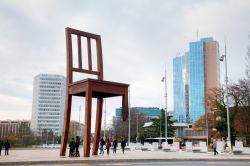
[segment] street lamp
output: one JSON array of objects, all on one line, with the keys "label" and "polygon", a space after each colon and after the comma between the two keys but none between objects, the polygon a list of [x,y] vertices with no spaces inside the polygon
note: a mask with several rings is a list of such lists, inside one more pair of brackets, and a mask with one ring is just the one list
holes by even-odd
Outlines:
[{"label": "street lamp", "polygon": [[162,140],[161,141],[162,136],[161,125],[161,111],[160,114],[160,126],[159,124],[160,128],[160,133],[159,144],[159,148],[163,147],[161,146]]},{"label": "street lamp", "polygon": [[129,108],[128,109],[129,113],[128,111],[129,116],[128,114],[129,117],[128,124],[129,122],[128,126],[129,124],[128,131],[128,145],[130,145],[131,135],[131,129],[130,131],[131,123],[131,111],[130,98],[130,89],[129,87],[128,93],[129,97],[128,102],[129,102],[128,104]]},{"label": "street lamp", "polygon": [[168,144],[167,139],[167,115],[168,117],[167,112],[167,84],[166,69],[166,64],[165,67],[165,75],[162,79],[161,82],[164,82],[165,80],[165,144]]},{"label": "street lamp", "polygon": [[135,113],[137,114],[137,133],[136,142],[139,142],[139,123],[138,120],[139,122],[139,118],[138,115],[139,117],[139,112]]},{"label": "street lamp", "polygon": [[230,127],[229,113],[229,109],[228,94],[228,82],[227,67],[227,63],[226,48],[226,42],[225,45],[225,54],[222,55],[219,59],[220,61],[224,61],[225,58],[225,72],[226,78],[225,76],[226,90],[226,101],[227,117],[227,122],[228,138],[228,144],[230,152],[231,150],[231,142]]},{"label": "street lamp", "polygon": [[105,108],[104,111],[104,116],[105,114],[104,119],[104,140],[106,140],[106,99],[104,99]]}]

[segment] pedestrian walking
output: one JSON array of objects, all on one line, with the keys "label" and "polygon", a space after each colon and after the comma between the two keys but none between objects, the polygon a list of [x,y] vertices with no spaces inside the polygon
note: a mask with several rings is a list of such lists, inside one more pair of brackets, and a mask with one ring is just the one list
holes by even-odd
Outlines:
[{"label": "pedestrian walking", "polygon": [[217,155],[218,154],[217,147],[217,142],[214,138],[213,143],[214,155]]},{"label": "pedestrian walking", "polygon": [[0,140],[0,157],[1,155],[1,151],[3,146],[3,142],[4,141]]},{"label": "pedestrian walking", "polygon": [[112,144],[113,148],[113,154],[116,154],[117,142],[117,140],[115,138]]},{"label": "pedestrian walking", "polygon": [[107,155],[109,155],[109,151],[111,150],[109,150],[111,146],[111,143],[109,139],[107,139],[106,142],[105,147],[106,145]]},{"label": "pedestrian walking", "polygon": [[76,153],[76,157],[80,157],[79,148],[80,143],[80,139],[79,136],[76,136],[76,141],[75,145]]},{"label": "pedestrian walking", "polygon": [[101,138],[100,141],[100,153],[98,154],[104,154],[104,148],[105,142],[103,138]]},{"label": "pedestrian walking", "polygon": [[5,155],[9,155],[9,152],[10,144],[8,140],[8,138],[4,144],[5,148]]},{"label": "pedestrian walking", "polygon": [[124,154],[125,146],[126,148],[126,143],[123,137],[121,143],[121,145],[123,154]]},{"label": "pedestrian walking", "polygon": [[74,151],[76,146],[76,144],[74,140],[74,139],[73,137],[69,144],[69,149],[70,147],[69,153],[69,157],[74,157],[75,155]]}]

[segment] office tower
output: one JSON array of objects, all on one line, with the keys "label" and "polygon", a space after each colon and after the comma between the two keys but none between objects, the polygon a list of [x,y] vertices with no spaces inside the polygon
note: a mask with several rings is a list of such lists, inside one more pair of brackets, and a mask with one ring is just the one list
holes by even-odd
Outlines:
[{"label": "office tower", "polygon": [[175,117],[177,121],[182,122],[192,123],[199,119],[203,115],[205,114],[206,108],[206,100],[210,94],[211,89],[218,87],[219,83],[219,47],[217,42],[213,40],[210,36],[209,38],[203,38],[198,41],[189,43],[189,52],[184,55],[185,56],[175,58],[173,61],[173,74],[174,80],[173,84],[174,88],[174,105]]},{"label": "office tower", "polygon": [[174,96],[174,101],[178,101],[176,102],[174,102],[174,115],[175,119],[179,122],[188,122],[190,121],[189,110],[189,79],[188,62],[188,58],[189,56],[187,52],[184,56],[182,56],[174,58],[173,63],[173,70],[174,78],[173,76]]},{"label": "office tower", "polygon": [[58,75],[44,74],[40,74],[34,77],[33,94],[32,114],[31,125],[31,129],[36,135],[40,136],[42,132],[48,132],[52,131],[55,135],[61,135],[62,131],[64,115],[65,105],[65,90],[66,86],[65,85],[66,81],[64,76]]},{"label": "office tower", "polygon": [[[136,112],[143,113],[144,115],[145,116],[151,118],[155,118],[160,116],[160,112],[161,113],[159,108],[153,107],[131,107],[130,110]],[[116,108],[116,117],[120,117],[122,112],[122,109],[120,108]]]}]

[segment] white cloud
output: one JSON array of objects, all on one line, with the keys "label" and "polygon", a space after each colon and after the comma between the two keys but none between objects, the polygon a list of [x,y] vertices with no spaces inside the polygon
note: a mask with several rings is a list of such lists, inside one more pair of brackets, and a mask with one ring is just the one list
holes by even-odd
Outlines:
[{"label": "white cloud", "polygon": [[[0,16],[1,22],[0,29],[1,33],[0,40],[0,112],[1,118],[23,118],[31,116],[31,106],[33,77],[40,73],[65,74],[66,64],[64,28],[68,26],[102,35],[102,41],[104,61],[104,76],[107,80],[127,83],[131,84],[131,106],[155,106],[160,108],[164,106],[164,87],[160,81],[164,73],[164,65],[167,64],[168,80],[168,107],[172,110],[172,58],[178,54],[183,54],[188,48],[188,42],[196,40],[196,32],[198,28],[200,37],[212,36],[221,44],[221,53],[225,34],[227,36],[229,72],[230,79],[235,81],[240,77],[244,76],[244,61],[250,28],[249,16],[250,2],[242,0],[238,1],[229,0],[217,1],[213,0],[201,1],[146,1],[142,0],[130,1],[103,1],[99,2],[85,1],[48,1],[34,1],[30,0],[22,1],[17,0],[0,2]],[[114,109],[121,106],[121,98],[107,100],[108,117],[114,114]],[[81,100],[75,100],[73,108],[72,118],[78,120],[78,108]],[[7,103],[14,103],[7,109],[6,100],[12,100]],[[224,74],[224,68],[222,64],[222,79]]]}]

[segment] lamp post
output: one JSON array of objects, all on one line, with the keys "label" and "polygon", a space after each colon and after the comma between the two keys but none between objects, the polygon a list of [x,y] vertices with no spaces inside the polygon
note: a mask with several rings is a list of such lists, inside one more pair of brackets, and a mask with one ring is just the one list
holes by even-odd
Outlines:
[{"label": "lamp post", "polygon": [[229,109],[228,94],[228,82],[227,67],[227,63],[226,48],[226,41],[225,43],[225,54],[221,56],[219,60],[222,61],[225,59],[225,73],[226,77],[225,75],[226,92],[226,101],[227,117],[227,122],[228,138],[228,145],[231,152],[231,141],[230,126],[229,113]]},{"label": "lamp post", "polygon": [[129,115],[129,120],[128,123],[129,123],[128,126],[129,124],[128,129],[128,145],[130,145],[130,142],[131,138],[130,140],[131,136],[131,128],[130,130],[131,124],[131,111],[130,98],[130,87],[128,93],[129,97],[129,101],[128,99],[129,105],[127,106],[129,106],[128,110],[129,108],[128,112],[129,110],[128,114],[129,113],[128,117]]},{"label": "lamp post", "polygon": [[79,125],[78,123],[78,134],[77,134],[81,139],[81,127],[80,122],[81,110],[81,106],[80,104],[79,110],[79,114],[78,119],[79,117],[78,121]]},{"label": "lamp post", "polygon": [[104,140],[106,140],[106,99],[104,99],[105,108],[104,111]]},{"label": "lamp post", "polygon": [[137,133],[136,142],[139,142],[139,121],[138,123],[139,119],[139,113],[137,111]]},{"label": "lamp post", "polygon": [[162,136],[161,123],[161,112],[160,114],[160,133],[159,144],[159,148],[161,147],[162,139],[161,141]]},{"label": "lamp post", "polygon": [[168,130],[167,123],[167,115],[168,117],[167,110],[167,83],[166,68],[166,64],[165,67],[165,75],[162,79],[162,80],[160,81],[165,82],[165,96],[164,94],[165,100],[165,144],[168,144],[167,139],[167,128]]}]

